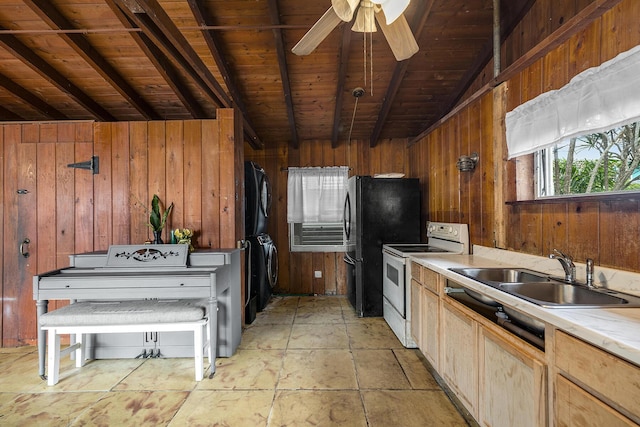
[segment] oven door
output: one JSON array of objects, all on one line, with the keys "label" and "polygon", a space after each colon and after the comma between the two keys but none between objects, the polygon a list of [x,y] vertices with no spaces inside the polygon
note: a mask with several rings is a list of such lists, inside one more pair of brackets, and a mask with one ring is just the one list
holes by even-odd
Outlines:
[{"label": "oven door", "polygon": [[402,317],[406,319],[406,308],[405,304],[406,298],[406,283],[405,274],[406,258],[395,256],[383,250],[383,295]]}]

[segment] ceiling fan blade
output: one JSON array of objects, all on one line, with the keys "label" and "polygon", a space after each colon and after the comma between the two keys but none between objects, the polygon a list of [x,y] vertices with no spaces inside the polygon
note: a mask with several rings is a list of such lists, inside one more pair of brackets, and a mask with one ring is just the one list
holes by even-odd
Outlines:
[{"label": "ceiling fan blade", "polygon": [[357,7],[361,0],[332,0],[332,6],[337,15],[341,18],[340,19],[346,22],[350,22]]},{"label": "ceiling fan blade", "polygon": [[331,6],[325,13],[311,28],[292,49],[292,52],[297,55],[309,55],[328,35],[342,21]]},{"label": "ceiling fan blade", "polygon": [[419,51],[419,48],[404,15],[400,15],[392,24],[387,25],[385,16],[383,11],[375,13],[376,19],[382,30],[394,55],[398,61],[401,61],[409,58]]},{"label": "ceiling fan blade", "polygon": [[389,25],[393,23],[405,11],[409,4],[411,0],[377,0],[376,3],[379,3],[386,16],[386,21]]}]

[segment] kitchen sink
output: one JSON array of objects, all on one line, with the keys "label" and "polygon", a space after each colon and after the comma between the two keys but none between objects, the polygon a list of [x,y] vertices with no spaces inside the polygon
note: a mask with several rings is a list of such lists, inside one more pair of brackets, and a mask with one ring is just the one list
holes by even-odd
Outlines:
[{"label": "kitchen sink", "polygon": [[608,306],[624,306],[630,304],[629,299],[576,285],[572,285],[559,282],[547,282],[543,283],[501,283],[500,289],[517,296],[543,306],[589,306],[593,307]]},{"label": "kitchen sink", "polygon": [[[523,268],[451,268],[452,271],[512,295],[544,307],[567,308],[601,308],[640,307],[640,297],[605,289],[593,289],[577,283],[567,283],[543,273]],[[463,288],[468,295],[485,304],[497,307],[503,305],[494,299],[474,290]]]},{"label": "kitchen sink", "polygon": [[541,282],[550,281],[549,276],[532,270],[517,268],[453,268],[450,270],[489,285],[505,283],[518,283]]}]

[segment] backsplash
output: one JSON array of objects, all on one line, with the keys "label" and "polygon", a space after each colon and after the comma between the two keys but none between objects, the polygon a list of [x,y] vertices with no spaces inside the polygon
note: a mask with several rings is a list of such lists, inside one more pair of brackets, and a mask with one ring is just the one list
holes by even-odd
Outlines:
[{"label": "backsplash", "polygon": [[[544,257],[526,254],[518,252],[476,245],[473,246],[473,256],[490,259],[546,273],[555,276],[564,277],[564,271],[561,265],[557,260]],[[601,287],[614,290],[625,293],[640,296],[640,274],[632,272],[603,267],[595,266],[594,273],[594,283],[596,287]],[[586,264],[576,262],[576,279],[581,282],[586,282]]]}]

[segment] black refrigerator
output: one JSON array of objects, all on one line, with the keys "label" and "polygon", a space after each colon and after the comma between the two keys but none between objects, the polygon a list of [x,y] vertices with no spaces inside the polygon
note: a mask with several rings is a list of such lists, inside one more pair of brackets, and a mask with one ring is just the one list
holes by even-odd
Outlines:
[{"label": "black refrigerator", "polygon": [[382,245],[388,243],[420,243],[420,188],[418,179],[390,178],[376,178],[369,176],[352,176],[348,182],[348,190],[344,207],[344,231],[347,242],[347,250],[344,258],[347,272],[347,292],[349,300],[359,317],[383,316],[383,295],[382,276],[383,272]]}]

